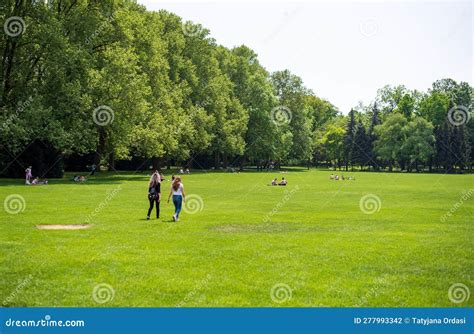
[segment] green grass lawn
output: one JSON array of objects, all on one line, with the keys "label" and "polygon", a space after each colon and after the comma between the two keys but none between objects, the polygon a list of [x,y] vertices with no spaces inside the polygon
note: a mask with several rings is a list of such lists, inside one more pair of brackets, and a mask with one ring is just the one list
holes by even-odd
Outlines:
[{"label": "green grass lawn", "polygon": [[[187,193],[195,196],[188,211],[183,212],[179,223],[171,222],[173,205],[162,201],[162,219],[146,221],[148,176],[144,174],[101,173],[84,184],[74,184],[69,177],[60,180],[52,179],[48,186],[23,186],[21,180],[0,179],[0,199],[4,202],[8,195],[19,194],[25,201],[24,211],[14,214],[0,209],[0,302],[5,306],[265,306],[449,306],[474,306],[473,297],[454,304],[448,297],[448,290],[454,283],[461,283],[473,290],[473,198],[462,194],[474,188],[474,175],[347,173],[356,177],[355,181],[329,181],[330,172],[321,170],[292,170],[286,174],[249,172],[236,174],[202,172],[184,176],[183,180]],[[38,224],[83,224],[89,220],[93,226],[86,230],[37,230]],[[273,177],[289,179],[288,187],[267,187]],[[366,207],[360,208],[361,197],[370,194]],[[165,199],[171,183],[167,180],[162,186]],[[451,217],[441,219],[451,209]]]}]

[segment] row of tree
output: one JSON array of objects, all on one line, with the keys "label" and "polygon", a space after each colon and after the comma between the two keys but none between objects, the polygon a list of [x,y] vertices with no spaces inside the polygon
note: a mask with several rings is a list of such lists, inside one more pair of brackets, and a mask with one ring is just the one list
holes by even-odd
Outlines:
[{"label": "row of tree", "polygon": [[453,124],[448,118],[449,110],[459,105],[470,108],[472,89],[468,84],[445,80],[437,81],[428,93],[412,92],[403,87],[386,87],[380,90],[374,104],[367,106],[360,105],[344,117],[334,106],[305,87],[301,79],[286,70],[270,73],[260,64],[254,51],[245,46],[229,49],[217,44],[206,29],[166,11],[151,12],[130,0],[51,0],[47,1],[7,0],[0,4],[5,33],[0,36],[2,59],[0,66],[0,175],[21,175],[25,166],[32,165],[39,175],[61,175],[63,168],[94,163],[114,167],[116,161],[132,160],[149,161],[155,169],[172,162],[185,165],[225,167],[250,164],[261,168],[270,163],[307,163],[380,168],[397,166],[410,169],[425,165],[452,169],[467,167],[472,159],[472,123]]},{"label": "row of tree", "polygon": [[465,82],[458,83],[451,79],[443,79],[435,82],[427,92],[411,91],[402,86],[386,86],[379,90],[374,102],[367,106],[361,105],[350,111],[347,117],[337,117],[327,122],[318,133],[314,159],[320,163],[326,163],[341,168],[371,168],[379,170],[386,167],[391,171],[394,167],[408,171],[424,169],[442,169],[448,172],[471,169],[474,153],[471,148],[474,144],[474,126],[470,119],[472,111],[472,88]]},{"label": "row of tree", "polygon": [[[117,159],[150,158],[155,168],[170,160],[180,163],[192,163],[198,157],[212,157],[217,168],[234,162],[262,165],[268,160],[283,161],[290,159],[310,160],[312,152],[312,133],[316,127],[337,114],[336,108],[304,87],[301,79],[286,71],[269,74],[259,63],[256,54],[246,46],[229,49],[219,45],[209,35],[209,31],[200,25],[182,21],[180,17],[165,11],[151,12],[132,1],[108,1],[79,0],[75,1],[5,1],[0,8],[3,19],[20,18],[21,35],[1,34],[2,49],[0,119],[2,125],[1,144],[10,174],[22,169],[8,161],[22,152],[27,152],[14,160],[24,165],[37,163],[42,152],[56,151],[51,160],[59,168],[63,160],[95,152],[95,164],[108,163],[111,168]],[[51,168],[49,162],[38,168]]]}]

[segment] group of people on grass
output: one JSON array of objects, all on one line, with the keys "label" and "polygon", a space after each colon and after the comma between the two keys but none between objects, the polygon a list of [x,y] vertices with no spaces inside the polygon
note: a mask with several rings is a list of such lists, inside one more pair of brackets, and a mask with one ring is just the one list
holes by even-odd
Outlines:
[{"label": "group of people on grass", "polygon": [[340,178],[339,175],[335,174],[337,175],[331,174],[330,176],[330,180],[355,180],[355,178],[351,176],[345,177],[342,173]]},{"label": "group of people on grass", "polygon": [[[83,175],[74,175],[72,179],[74,182],[79,183],[84,183],[88,180],[87,176]],[[88,168],[90,168],[90,172],[89,176],[94,176],[97,169],[97,166],[94,164],[93,164],[89,167],[88,165]]]},{"label": "group of people on grass", "polygon": [[287,181],[283,176],[280,182],[278,182],[277,178],[273,179],[271,183],[271,186],[285,186],[287,185]]},{"label": "group of people on grass", "polygon": [[[29,167],[25,169],[25,184],[28,185],[46,185],[48,184],[48,180],[46,178],[42,180],[38,177],[33,178],[32,170],[32,166],[29,166]],[[78,175],[74,175],[72,179],[72,181],[76,182],[77,183],[83,183],[87,181],[87,177],[86,176]],[[92,166],[90,166],[91,171],[89,175],[94,175],[96,171],[97,167],[94,163]]]},{"label": "group of people on grass", "polygon": [[33,178],[32,171],[32,166],[29,166],[29,167],[25,169],[25,184],[28,185],[46,185],[48,184],[48,180],[46,179],[42,180],[38,177]]},{"label": "group of people on grass", "polygon": [[[152,175],[150,179],[148,189],[148,193],[149,207],[147,215],[147,219],[148,221],[155,205],[156,207],[156,219],[160,218],[161,187],[162,181],[165,181],[164,177],[156,170]],[[173,174],[171,181],[171,188],[168,196],[167,203],[169,203],[171,196],[175,209],[174,213],[172,217],[174,222],[179,221],[179,215],[181,211],[182,206],[185,202],[185,196],[184,186],[180,177],[175,177]]]}]

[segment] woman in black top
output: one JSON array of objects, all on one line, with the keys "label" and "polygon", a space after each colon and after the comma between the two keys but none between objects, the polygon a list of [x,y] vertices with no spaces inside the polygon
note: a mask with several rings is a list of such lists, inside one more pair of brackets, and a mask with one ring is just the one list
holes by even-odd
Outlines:
[{"label": "woman in black top", "polygon": [[156,216],[158,220],[160,212],[160,206],[159,208],[161,197],[161,177],[159,173],[155,172],[152,176],[149,183],[148,197],[150,206],[149,207],[147,216],[147,220],[151,219],[150,218],[150,215],[153,209],[155,201],[156,203]]}]

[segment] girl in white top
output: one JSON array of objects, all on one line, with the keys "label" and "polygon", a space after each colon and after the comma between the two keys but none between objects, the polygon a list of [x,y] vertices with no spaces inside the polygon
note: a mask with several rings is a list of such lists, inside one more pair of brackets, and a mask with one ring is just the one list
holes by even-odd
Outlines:
[{"label": "girl in white top", "polygon": [[182,205],[185,201],[185,195],[184,186],[181,181],[181,177],[176,177],[173,182],[171,188],[168,198],[168,204],[170,199],[171,195],[173,196],[173,203],[175,207],[175,212],[173,216],[173,220],[175,221],[179,221],[179,214],[181,210],[182,206]]}]

